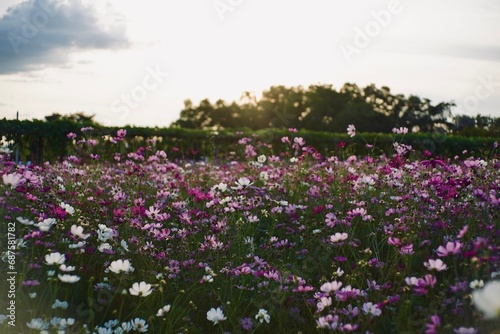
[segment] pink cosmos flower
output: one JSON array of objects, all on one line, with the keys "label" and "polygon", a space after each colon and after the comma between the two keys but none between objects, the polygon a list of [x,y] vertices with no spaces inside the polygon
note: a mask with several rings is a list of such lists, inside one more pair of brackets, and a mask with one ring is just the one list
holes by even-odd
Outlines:
[{"label": "pink cosmos flower", "polygon": [[329,293],[333,291],[336,291],[341,288],[341,287],[343,283],[341,282],[333,281],[331,282],[327,282],[323,284],[320,288],[320,290],[326,293]]},{"label": "pink cosmos flower", "polygon": [[341,241],[343,241],[347,239],[348,238],[348,234],[346,233],[340,233],[338,232],[336,233],[330,237],[330,241],[334,243]]},{"label": "pink cosmos flower", "polygon": [[438,259],[437,260],[429,259],[429,261],[428,262],[424,262],[424,266],[430,270],[442,271],[447,269],[448,268],[447,266],[442,260]]},{"label": "pink cosmos flower", "polygon": [[456,241],[452,242],[447,242],[447,243],[445,247],[441,246],[438,247],[437,252],[438,256],[443,257],[453,254],[453,255],[460,254],[463,244],[459,241]]},{"label": "pink cosmos flower", "polygon": [[438,315],[432,315],[430,319],[430,323],[426,324],[426,329],[425,334],[437,334],[438,332],[437,328],[441,327],[441,323],[440,318]]}]

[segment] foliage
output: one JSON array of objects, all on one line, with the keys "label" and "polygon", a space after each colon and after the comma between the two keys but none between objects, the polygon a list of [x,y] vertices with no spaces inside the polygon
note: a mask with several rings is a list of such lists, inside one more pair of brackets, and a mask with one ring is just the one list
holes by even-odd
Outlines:
[{"label": "foliage", "polygon": [[311,85],[306,89],[301,86],[294,87],[274,86],[263,92],[259,100],[251,93],[245,92],[239,102],[227,103],[219,99],[213,106],[208,99],[203,99],[197,107],[189,100],[185,100],[185,108],[181,111],[180,118],[174,125],[185,128],[221,129],[247,126],[253,130],[269,128],[298,128],[319,131],[341,132],[350,124],[356,124],[359,130],[365,132],[389,132],[394,127],[404,126],[416,132],[447,132],[452,129],[450,109],[454,104],[450,102],[442,102],[433,106],[430,100],[413,96],[405,97],[401,94],[393,95],[388,87],[378,88],[373,84],[363,88],[347,82],[338,92],[330,85]]},{"label": "foliage", "polygon": [[[0,120],[0,136],[11,142],[11,149],[20,148],[20,161],[40,163],[44,161],[52,162],[72,154],[82,154],[87,150],[83,147],[89,145],[84,142],[75,145],[76,141],[68,137],[69,133],[81,134],[81,127],[92,127],[91,135],[96,138],[95,148],[103,159],[113,159],[114,145],[110,140],[119,127],[104,127],[94,123],[76,123],[63,118],[48,122],[36,120],[32,121]],[[194,159],[224,159],[234,148],[234,142],[246,136],[256,136],[269,144],[277,144],[287,133],[287,129],[270,128],[254,131],[248,128],[212,130],[188,129],[174,127],[166,128],[124,127],[128,134],[121,144],[121,152],[126,148],[130,150],[150,146],[154,149],[167,151],[171,158]],[[404,139],[404,143],[412,146],[418,155],[427,150],[442,157],[453,157],[465,151],[487,157],[496,138],[492,137],[467,137],[456,135],[417,133],[409,133]],[[366,148],[365,144],[376,145],[376,152],[389,154],[393,149],[393,136],[388,133],[364,133],[362,137],[349,138],[345,133],[335,133],[324,131],[313,131],[305,129],[299,132],[304,137],[324,155],[340,152],[339,147],[345,144],[350,148],[350,154],[363,155],[372,150]],[[346,129],[338,129],[342,132]]]}]

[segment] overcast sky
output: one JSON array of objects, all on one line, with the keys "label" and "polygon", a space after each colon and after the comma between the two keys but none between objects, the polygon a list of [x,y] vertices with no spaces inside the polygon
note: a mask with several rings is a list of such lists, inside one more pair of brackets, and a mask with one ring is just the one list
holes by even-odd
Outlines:
[{"label": "overcast sky", "polygon": [[390,87],[392,92],[429,98],[432,102],[455,101],[458,105],[453,112],[471,115],[481,114],[500,117],[500,0],[359,0],[353,1],[321,0],[97,0],[0,0],[0,118],[12,119],[19,110],[21,119],[41,118],[54,112],[65,114],[80,111],[96,115],[96,120],[108,125],[167,126],[178,118],[184,100],[189,98],[197,104],[202,98],[238,100],[243,91],[254,91],[257,96],[272,85],[307,86],[311,84],[330,84],[339,89],[346,81],[363,86],[373,83]]}]

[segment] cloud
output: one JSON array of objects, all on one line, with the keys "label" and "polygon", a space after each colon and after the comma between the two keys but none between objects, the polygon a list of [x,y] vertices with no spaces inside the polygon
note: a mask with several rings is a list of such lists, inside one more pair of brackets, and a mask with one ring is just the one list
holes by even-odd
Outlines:
[{"label": "cloud", "polygon": [[111,15],[104,20],[99,14],[95,7],[85,5],[79,0],[28,0],[7,9],[5,15],[0,18],[0,74],[10,74],[40,70],[49,67],[71,67],[70,54],[77,51],[101,49],[119,49],[128,47],[129,43],[124,22],[116,19],[116,15]]}]

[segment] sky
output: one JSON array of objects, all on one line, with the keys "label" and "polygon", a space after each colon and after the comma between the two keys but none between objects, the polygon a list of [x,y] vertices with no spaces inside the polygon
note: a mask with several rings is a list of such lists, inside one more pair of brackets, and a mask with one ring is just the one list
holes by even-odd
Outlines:
[{"label": "sky", "polygon": [[245,90],[253,92],[258,96],[272,85],[299,86],[307,87],[314,84],[331,84],[338,90],[346,81],[362,87],[371,84],[389,87],[394,94],[415,95],[430,99],[434,104],[453,101],[458,105],[451,110],[455,114],[500,116],[500,0],[363,0],[349,1],[327,0],[81,0],[0,0],[0,118],[14,119],[18,110],[20,119],[41,119],[53,113],[67,114],[81,111],[95,116],[95,120],[105,125],[168,126],[178,118],[187,98],[197,104],[201,99],[237,101]]}]

